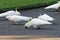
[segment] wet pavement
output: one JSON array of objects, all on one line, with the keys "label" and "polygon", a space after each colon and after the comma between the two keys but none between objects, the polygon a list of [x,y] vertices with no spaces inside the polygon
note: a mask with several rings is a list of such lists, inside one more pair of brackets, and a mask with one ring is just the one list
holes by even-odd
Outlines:
[{"label": "wet pavement", "polygon": [[41,29],[37,29],[31,28],[26,29],[24,26],[24,24],[20,25],[22,24],[18,25],[13,25],[13,23],[9,21],[4,18],[0,18],[0,35],[27,35],[38,36],[42,36],[55,37],[60,37],[60,12],[55,10],[45,10],[42,8],[36,8],[38,9],[33,9],[21,11],[21,15],[26,16],[32,17],[35,18],[37,18],[41,13],[42,15],[46,13],[47,14],[51,16],[56,19],[56,20],[51,23],[55,23],[52,25],[47,25],[41,26],[40,25]]}]

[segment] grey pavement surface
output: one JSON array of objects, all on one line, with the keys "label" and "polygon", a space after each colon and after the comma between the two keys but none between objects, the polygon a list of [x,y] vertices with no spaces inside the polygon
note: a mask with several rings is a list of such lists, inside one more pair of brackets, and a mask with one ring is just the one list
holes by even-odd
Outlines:
[{"label": "grey pavement surface", "polygon": [[0,35],[26,35],[39,36],[44,35],[42,36],[55,37],[60,37],[60,12],[55,10],[45,10],[42,8],[36,8],[38,9],[33,9],[21,11],[20,10],[21,14],[21,15],[25,16],[29,16],[30,18],[30,16],[34,18],[36,18],[41,14],[45,14],[45,13],[51,16],[56,19],[56,20],[52,22],[53,24],[54,25],[49,25],[39,26],[42,28],[40,29],[29,28],[27,30],[24,26],[24,22],[23,24],[15,25],[13,25],[13,23],[9,21],[4,18],[0,18]]}]

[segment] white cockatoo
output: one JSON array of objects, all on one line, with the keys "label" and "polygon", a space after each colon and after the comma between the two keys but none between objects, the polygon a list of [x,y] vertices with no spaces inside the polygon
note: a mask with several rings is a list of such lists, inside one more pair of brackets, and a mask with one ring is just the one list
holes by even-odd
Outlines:
[{"label": "white cockatoo", "polygon": [[15,15],[21,15],[19,11],[18,13],[17,9],[16,11],[10,10],[12,11],[8,11],[0,14],[0,17],[3,17]]},{"label": "white cockatoo", "polygon": [[44,8],[45,9],[58,9],[60,6],[60,1],[57,3]]},{"label": "white cockatoo", "polygon": [[37,28],[37,26],[48,24],[53,24],[47,21],[36,18],[35,18],[33,19],[32,19],[29,21],[24,25],[26,29],[27,28],[33,26],[35,28]]},{"label": "white cockatoo", "polygon": [[22,21],[27,21],[33,18],[31,17],[22,16],[16,15],[12,15],[14,16],[7,16],[6,19],[10,20],[8,21],[17,22],[15,23]]},{"label": "white cockatoo", "polygon": [[54,18],[46,14],[41,15],[41,13],[39,17],[38,15],[38,18],[44,20],[49,21],[51,21],[56,20]]}]

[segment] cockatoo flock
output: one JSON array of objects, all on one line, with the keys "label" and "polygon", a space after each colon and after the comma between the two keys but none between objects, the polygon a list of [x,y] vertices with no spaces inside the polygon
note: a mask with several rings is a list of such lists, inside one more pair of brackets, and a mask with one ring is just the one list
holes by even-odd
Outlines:
[{"label": "cockatoo flock", "polygon": [[[0,17],[3,17],[9,20],[10,21],[17,23],[22,21],[26,21],[25,26],[24,24],[25,28],[33,27],[36,28],[39,26],[44,25],[49,25],[50,23],[50,25],[54,23],[49,22],[52,21],[56,20],[52,17],[46,14],[41,15],[36,18],[29,17],[25,16],[22,16],[21,13],[16,10],[17,11],[11,10],[0,14]],[[60,6],[60,2],[57,3],[44,8],[45,9],[52,9],[50,8],[54,9],[58,9]]]}]

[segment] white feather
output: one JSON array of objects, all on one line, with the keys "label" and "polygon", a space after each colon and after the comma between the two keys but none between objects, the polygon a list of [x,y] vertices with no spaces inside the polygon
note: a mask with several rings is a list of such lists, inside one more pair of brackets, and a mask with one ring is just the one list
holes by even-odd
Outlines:
[{"label": "white feather", "polygon": [[0,17],[3,17],[15,15],[21,15],[20,12],[15,11],[11,10],[12,11],[6,11],[8,12],[2,13],[1,12]]},{"label": "white feather", "polygon": [[58,9],[60,6],[60,2],[59,1],[58,3],[51,5],[45,8],[46,9],[52,9],[50,8],[54,9]]},{"label": "white feather", "polygon": [[35,18],[25,24],[26,27],[35,26],[42,25],[49,24],[53,24],[47,21],[42,20],[37,18]]},{"label": "white feather", "polygon": [[6,19],[8,19],[8,20],[16,22],[21,21],[27,21],[31,19],[32,19],[32,17],[28,17],[24,16],[12,15],[14,16],[7,16]]},{"label": "white feather", "polygon": [[37,18],[48,21],[51,21],[56,20],[54,18],[46,14],[40,16]]}]

